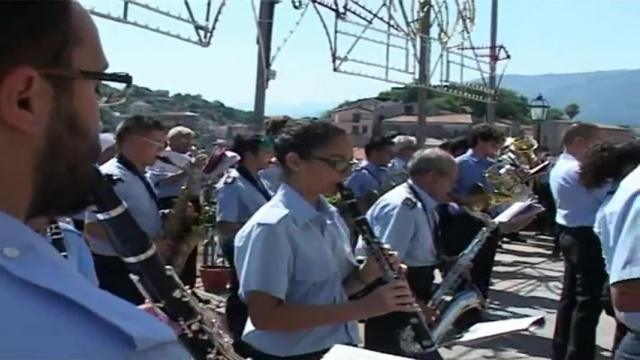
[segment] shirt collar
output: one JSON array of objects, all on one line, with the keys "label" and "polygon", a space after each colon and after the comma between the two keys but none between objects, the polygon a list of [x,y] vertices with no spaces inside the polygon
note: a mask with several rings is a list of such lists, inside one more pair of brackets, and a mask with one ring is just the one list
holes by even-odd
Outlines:
[{"label": "shirt collar", "polygon": [[0,235],[0,246],[14,246],[19,247],[25,245],[21,243],[25,238],[29,242],[33,243],[33,245],[38,246],[44,244],[48,246],[45,241],[42,240],[42,236],[34,231],[22,222],[15,218],[5,213],[0,211],[0,228],[7,231],[3,232],[4,235]]},{"label": "shirt collar", "polygon": [[484,161],[488,159],[486,157],[482,157],[478,154],[471,148],[470,149],[469,148],[465,154],[469,157],[470,161],[471,160],[474,162]]},{"label": "shirt collar", "polygon": [[331,221],[332,221],[335,215],[335,209],[321,196],[318,203],[318,207],[316,209],[294,189],[286,183],[283,183],[280,187],[276,195],[276,196],[293,217],[295,222],[299,225],[302,225],[319,217],[323,217]]},{"label": "shirt collar", "polygon": [[558,160],[560,161],[560,160],[577,162],[579,161],[571,154],[565,151],[559,156]]},{"label": "shirt collar", "polygon": [[426,210],[434,208],[438,205],[438,202],[433,199],[430,195],[415,184],[414,184],[412,180],[408,180],[409,186],[411,186],[413,190],[414,189],[416,194],[418,194],[419,199],[422,204],[428,208]]}]

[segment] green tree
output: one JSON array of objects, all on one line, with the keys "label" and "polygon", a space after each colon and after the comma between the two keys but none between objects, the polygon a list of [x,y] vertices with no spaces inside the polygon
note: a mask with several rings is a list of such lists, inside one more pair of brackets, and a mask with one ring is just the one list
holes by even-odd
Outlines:
[{"label": "green tree", "polygon": [[575,103],[570,103],[572,104],[567,105],[564,110],[565,114],[570,118],[568,119],[572,119],[575,117],[580,113],[580,109],[579,105]]},{"label": "green tree", "polygon": [[561,110],[557,108],[550,108],[547,117],[550,120],[556,120],[563,119],[564,117],[564,112]]}]

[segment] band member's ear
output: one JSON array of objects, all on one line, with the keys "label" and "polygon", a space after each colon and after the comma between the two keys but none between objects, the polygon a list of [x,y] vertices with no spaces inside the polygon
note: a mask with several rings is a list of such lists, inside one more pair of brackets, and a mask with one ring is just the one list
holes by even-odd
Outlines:
[{"label": "band member's ear", "polygon": [[297,153],[291,152],[285,156],[286,164],[285,164],[291,171],[295,172],[299,171],[302,165],[302,159],[299,157]]},{"label": "band member's ear", "polygon": [[32,68],[24,66],[12,70],[0,83],[0,117],[6,126],[15,131],[32,134],[40,132],[46,127],[46,123],[41,120],[47,120],[47,116],[42,116],[49,113],[53,94],[53,89],[49,86],[45,86],[45,82],[41,76]]}]

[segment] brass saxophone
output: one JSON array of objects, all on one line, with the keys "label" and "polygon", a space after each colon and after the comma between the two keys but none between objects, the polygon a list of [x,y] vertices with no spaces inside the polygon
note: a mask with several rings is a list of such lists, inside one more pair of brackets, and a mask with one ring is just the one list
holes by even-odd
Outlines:
[{"label": "brass saxophone", "polygon": [[478,233],[464,251],[458,255],[456,261],[446,274],[438,287],[428,301],[427,306],[435,310],[438,315],[436,320],[432,328],[432,333],[433,339],[436,344],[442,344],[448,339],[447,337],[454,328],[455,322],[467,311],[475,308],[480,309],[485,306],[485,299],[481,292],[473,284],[468,284],[466,289],[456,294],[447,302],[445,296],[455,292],[464,279],[464,274],[497,225],[487,215],[480,213],[472,213],[472,215],[483,221],[485,225]]},{"label": "brass saxophone", "polygon": [[165,255],[165,260],[167,264],[173,267],[177,273],[180,273],[189,255],[206,237],[206,228],[199,223],[198,218],[193,219],[188,216],[193,189],[197,187],[197,182],[201,180],[197,175],[197,171],[190,168],[190,164],[184,167],[180,167],[168,158],[159,156],[159,160],[179,168],[187,172],[187,180],[180,192],[179,196],[169,214],[165,222],[164,230],[165,238],[171,245],[171,252]]}]

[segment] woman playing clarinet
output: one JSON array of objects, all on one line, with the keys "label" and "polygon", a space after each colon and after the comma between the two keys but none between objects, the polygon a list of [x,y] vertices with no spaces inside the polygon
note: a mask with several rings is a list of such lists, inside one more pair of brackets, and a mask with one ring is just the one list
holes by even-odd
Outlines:
[{"label": "woman playing clarinet", "polygon": [[[284,171],[284,182],[272,199],[253,215],[238,233],[235,242],[235,262],[240,284],[240,296],[249,307],[249,318],[244,330],[243,340],[255,350],[250,356],[255,360],[288,359],[304,360],[321,358],[334,344],[354,344],[358,342],[356,321],[394,311],[414,311],[414,300],[406,282],[393,282],[379,287],[367,295],[356,300],[350,298],[380,276],[380,269],[372,259],[359,268],[350,247],[348,230],[337,212],[321,195],[334,193],[348,174],[352,164],[352,147],[345,131],[327,122],[313,121],[290,125],[277,138],[274,145],[275,154]],[[397,265],[397,260],[393,254],[389,254]]]}]

